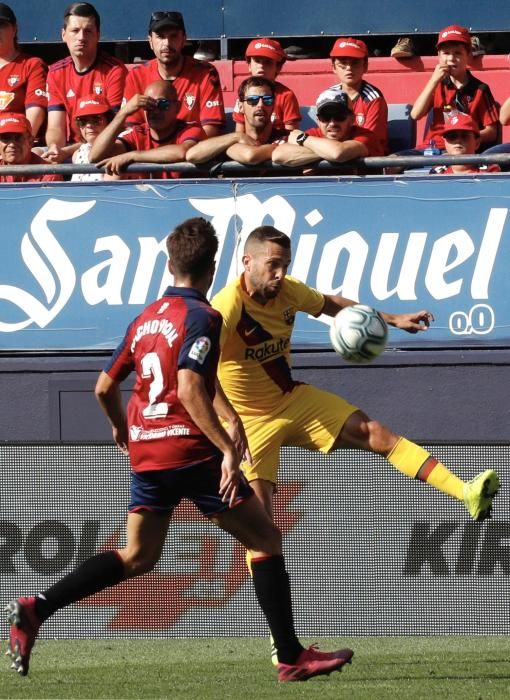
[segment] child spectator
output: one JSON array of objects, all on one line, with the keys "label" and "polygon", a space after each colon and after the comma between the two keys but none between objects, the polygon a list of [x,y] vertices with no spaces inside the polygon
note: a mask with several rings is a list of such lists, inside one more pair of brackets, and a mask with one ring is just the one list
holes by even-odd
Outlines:
[{"label": "child spectator", "polygon": [[[279,42],[270,38],[252,39],[247,48],[245,54],[251,76],[264,78],[273,82],[275,101],[271,119],[274,129],[280,131],[284,130],[291,131],[298,128],[301,117],[299,103],[293,91],[276,80],[287,58]],[[236,131],[244,132],[245,118],[241,109],[239,99],[234,106],[233,119],[236,125]]]},{"label": "child spectator", "polygon": [[370,155],[379,156],[388,154],[388,109],[386,101],[380,90],[362,78],[368,67],[368,50],[366,45],[362,40],[351,38],[337,38],[330,52],[333,66],[333,71],[339,80],[338,84],[333,86],[332,89],[340,90],[348,96],[348,105],[354,113],[355,124],[374,133],[377,145]]},{"label": "child spectator", "polygon": [[472,75],[467,66],[471,57],[471,39],[468,29],[452,24],[439,33],[437,44],[439,61],[425,87],[417,99],[411,111],[411,117],[416,120],[431,114],[426,127],[423,143],[416,147],[422,150],[435,141],[435,148],[444,149],[443,128],[446,119],[451,112],[460,112],[470,115],[480,131],[480,145],[485,146],[496,141],[498,134],[498,108],[489,86]]},{"label": "child spectator", "polygon": [[[475,155],[479,147],[480,139],[480,133],[478,127],[470,116],[462,113],[453,113],[444,126],[442,134],[447,155],[457,156],[460,155]],[[444,165],[437,166],[430,170],[431,174],[455,174],[478,173],[492,173],[501,171],[500,167],[495,164],[483,165],[476,165],[463,163],[446,166]]]},{"label": "child spectator", "polygon": [[[108,103],[104,100],[94,95],[91,95],[82,99],[78,102],[75,114],[76,123],[79,129],[82,143],[78,150],[73,153],[72,160],[74,164],[90,164],[90,152],[93,144],[98,135],[102,132],[111,120],[113,114]],[[71,177],[71,181],[101,181],[105,178],[102,172],[95,173],[76,173]]]}]

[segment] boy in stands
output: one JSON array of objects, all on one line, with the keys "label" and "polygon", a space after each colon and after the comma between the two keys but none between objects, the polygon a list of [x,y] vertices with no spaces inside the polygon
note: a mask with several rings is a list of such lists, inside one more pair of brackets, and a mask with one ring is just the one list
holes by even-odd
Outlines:
[{"label": "boy in stands", "polygon": [[[443,132],[446,154],[454,156],[461,155],[469,155],[476,154],[480,143],[480,133],[478,127],[470,116],[462,113],[452,113],[444,127]],[[501,170],[497,164],[477,165],[465,163],[460,163],[447,166],[445,165],[436,166],[431,170],[431,174],[452,174],[475,173],[487,173],[500,172]]]},{"label": "boy in stands", "polygon": [[374,133],[375,137],[376,148],[369,154],[375,156],[388,154],[388,107],[384,97],[378,88],[364,80],[363,76],[368,68],[368,50],[366,45],[362,40],[351,38],[337,38],[329,54],[332,60],[333,71],[340,82],[331,88],[345,93],[348,98],[348,104],[355,116],[355,124]]},{"label": "boy in stands", "polygon": [[[245,54],[251,76],[266,78],[274,83],[275,102],[271,119],[275,129],[291,131],[298,128],[301,117],[299,104],[294,92],[275,79],[280,72],[287,57],[279,42],[270,38],[252,39],[247,48]],[[234,107],[233,118],[236,125],[236,131],[244,132],[244,115],[241,109],[239,99]]]},{"label": "boy in stands", "polygon": [[416,120],[426,116],[431,112],[431,117],[425,131],[423,143],[416,147],[421,150],[434,141],[437,148],[444,149],[443,129],[446,118],[453,112],[463,112],[471,117],[479,130],[480,144],[483,148],[497,140],[498,132],[498,108],[489,86],[473,76],[467,67],[471,57],[471,39],[468,29],[452,24],[439,33],[437,44],[439,61],[425,87],[417,99],[411,111],[411,117]]}]

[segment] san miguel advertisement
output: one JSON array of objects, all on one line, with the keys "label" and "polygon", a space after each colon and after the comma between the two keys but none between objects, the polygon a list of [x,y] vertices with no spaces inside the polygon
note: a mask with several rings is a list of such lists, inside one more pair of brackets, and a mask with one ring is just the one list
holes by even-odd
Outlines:
[{"label": "san miguel advertisement", "polygon": [[[244,240],[252,229],[263,224],[272,224],[292,237],[293,253],[289,273],[326,293],[337,293],[394,313],[428,308],[436,318],[430,332],[413,337],[392,329],[389,346],[508,346],[510,342],[510,279],[507,268],[510,257],[510,230],[507,193],[507,176],[477,178],[347,179],[287,179],[154,183],[76,184],[4,186],[0,189],[0,209],[2,217],[2,259],[0,263],[0,349],[110,349],[116,346],[130,320],[172,282],[166,267],[165,238],[175,225],[188,217],[203,216],[213,223],[221,240],[212,294],[240,273]],[[328,319],[297,315],[294,344],[319,348],[328,345]]]}]

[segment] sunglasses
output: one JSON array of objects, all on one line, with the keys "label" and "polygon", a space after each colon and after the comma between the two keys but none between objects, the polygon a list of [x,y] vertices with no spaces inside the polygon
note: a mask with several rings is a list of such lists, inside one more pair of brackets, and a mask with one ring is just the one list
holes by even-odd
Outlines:
[{"label": "sunglasses", "polygon": [[181,13],[176,11],[156,11],[151,14],[150,22],[156,22],[165,19],[175,20],[183,22],[183,17]]},{"label": "sunglasses", "polygon": [[272,106],[274,103],[274,95],[252,95],[245,97],[242,101],[247,103],[251,106],[257,106],[261,99],[265,106]]},{"label": "sunglasses", "polygon": [[325,111],[327,112],[321,112],[321,114],[317,114],[318,120],[324,123],[327,123],[331,121],[342,122],[349,118],[351,116],[350,113],[345,113],[340,115],[338,112],[331,112]]},{"label": "sunglasses", "polygon": [[101,123],[105,120],[105,115],[89,115],[91,116],[80,117],[76,117],[76,121],[79,127],[83,127],[89,124],[93,125],[97,125]]}]

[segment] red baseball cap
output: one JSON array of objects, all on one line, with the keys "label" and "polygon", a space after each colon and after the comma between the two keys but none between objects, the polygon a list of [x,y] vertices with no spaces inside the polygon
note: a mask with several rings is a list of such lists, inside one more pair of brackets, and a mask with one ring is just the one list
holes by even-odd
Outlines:
[{"label": "red baseball cap", "polygon": [[32,134],[31,124],[23,114],[6,112],[0,114],[0,133],[25,133]]},{"label": "red baseball cap", "polygon": [[464,27],[456,25],[450,25],[444,29],[439,33],[436,48],[437,48],[442,44],[448,42],[456,42],[466,44],[470,49],[471,45],[471,37],[468,29]]},{"label": "red baseball cap", "polygon": [[248,59],[253,56],[260,56],[269,58],[281,62],[285,61],[287,57],[280,44],[277,40],[269,38],[259,38],[257,39],[253,39],[248,45],[245,52],[245,57]]},{"label": "red baseball cap", "polygon": [[80,118],[80,117],[104,114],[110,111],[110,106],[105,100],[95,95],[89,95],[78,100],[75,112],[75,118]]},{"label": "red baseball cap", "polygon": [[330,57],[341,57],[364,58],[368,57],[368,50],[366,45],[362,40],[349,37],[350,38],[340,38],[336,39],[330,53]]},{"label": "red baseball cap", "polygon": [[453,112],[446,122],[443,128],[443,135],[455,131],[465,131],[474,133],[477,137],[480,134],[478,126],[469,115],[459,112]]}]

